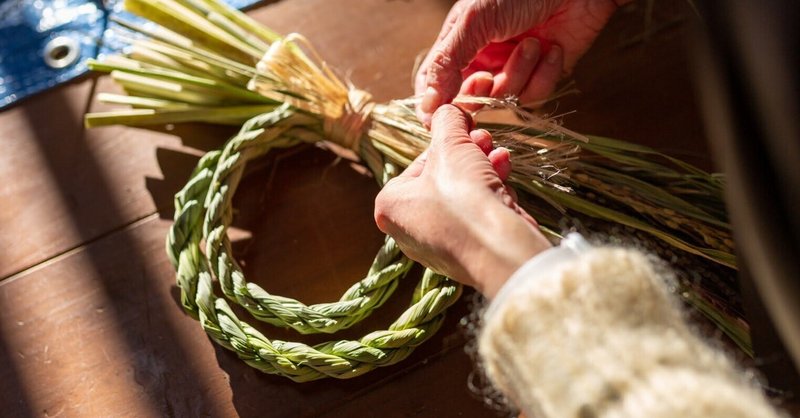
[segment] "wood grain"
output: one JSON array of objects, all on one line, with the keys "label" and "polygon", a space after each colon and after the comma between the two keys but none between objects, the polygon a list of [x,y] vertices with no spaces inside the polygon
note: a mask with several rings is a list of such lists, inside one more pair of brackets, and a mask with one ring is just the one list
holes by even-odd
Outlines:
[{"label": "wood grain", "polygon": [[[65,87],[49,91],[0,114],[0,178],[6,179],[0,185],[0,279],[4,278],[101,236],[170,205],[174,191],[161,189],[152,194],[145,179],[159,180],[163,173],[153,155],[164,150],[185,154],[218,146],[232,133],[232,129],[197,124],[172,128],[140,129],[113,127],[85,131],[81,121],[84,111],[108,108],[92,101],[93,91],[117,91],[107,77],[85,79]],[[321,54],[357,85],[372,92],[378,101],[411,95],[411,71],[416,56],[432,41],[449,6],[447,1],[330,1],[294,0],[258,8],[251,14],[283,33],[301,32],[316,45]],[[166,174],[177,181],[169,186],[185,181],[189,171],[176,172],[170,166]]]},{"label": "wood grain", "polygon": [[[295,384],[283,378],[260,374],[208,340],[198,324],[180,310],[172,270],[164,253],[164,237],[170,224],[172,196],[182,185],[201,151],[218,146],[232,130],[197,124],[144,130],[116,127],[86,131],[80,126],[83,111],[103,108],[90,99],[94,91],[115,91],[108,78],[89,78],[35,97],[0,115],[0,279],[0,382],[0,416],[51,416],[266,416],[285,417],[310,416],[492,416],[465,387],[473,366],[463,351],[464,337],[456,324],[468,311],[463,300],[450,313],[442,331],[404,363],[353,380]],[[376,184],[324,150],[308,146],[273,154],[249,168],[236,199],[234,250],[249,278],[274,293],[294,296],[310,304],[332,299],[364,273],[382,239],[371,219]],[[647,42],[629,42],[644,31],[643,11],[634,6],[618,14],[573,76],[582,94],[559,100],[558,112],[578,110],[566,118],[568,127],[668,147],[708,165],[683,48],[690,11],[657,2],[656,24],[677,21],[655,29]],[[297,31],[307,36],[326,59],[379,101],[411,95],[411,69],[417,55],[431,43],[451,2],[414,0],[289,0],[253,10],[250,14],[281,32]],[[365,323],[342,334],[351,339],[390,322],[405,305],[416,276],[411,275],[388,304]],[[295,334],[270,327],[260,328],[272,338],[299,339]],[[325,337],[302,337],[313,343]]]},{"label": "wood grain", "polygon": [[[284,378],[262,375],[208,340],[197,322],[183,314],[177,303],[172,267],[163,255],[163,239],[170,222],[153,216],[0,286],[0,328],[13,356],[24,393],[33,394],[30,407],[36,415],[63,413],[67,416],[98,416],[110,412],[125,416],[263,416],[267,410],[272,417],[314,416],[412,372],[430,377],[420,364],[444,351],[457,353],[458,373],[437,375],[441,386],[461,386],[470,367],[459,348],[464,340],[455,324],[465,313],[463,303],[452,312],[443,330],[407,361],[352,381],[295,384]],[[297,296],[310,303],[333,299],[366,271],[381,240],[370,219],[368,201],[377,189],[345,164],[332,165],[336,160],[328,153],[311,149],[253,171],[245,179],[235,202],[237,207],[258,208],[253,202],[268,200],[272,209],[241,214],[236,225],[254,235],[239,251],[252,280],[277,293]],[[418,274],[407,279],[394,302],[361,325],[339,336],[351,338],[386,325],[401,311]],[[343,241],[341,233],[325,234],[331,219],[347,218],[349,211],[352,217],[345,226],[353,241]],[[261,326],[268,336],[315,342],[325,337],[301,338],[289,332]],[[480,404],[464,392],[458,403],[464,412],[479,410]],[[327,258],[346,260],[333,268]],[[331,193],[341,197],[339,204],[330,202]],[[267,180],[272,169],[278,170],[273,182]],[[296,187],[286,178],[295,178],[302,187]],[[250,231],[251,221],[262,229]],[[428,393],[423,398],[435,399],[436,394]],[[0,402],[14,404],[3,396]],[[310,210],[314,217],[303,216]]]}]

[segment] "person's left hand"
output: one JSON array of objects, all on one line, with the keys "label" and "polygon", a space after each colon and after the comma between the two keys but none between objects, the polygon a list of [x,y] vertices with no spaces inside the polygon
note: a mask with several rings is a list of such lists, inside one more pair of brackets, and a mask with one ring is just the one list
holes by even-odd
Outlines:
[{"label": "person's left hand", "polygon": [[550,246],[535,222],[517,203],[512,190],[504,184],[511,170],[510,152],[503,148],[493,148],[491,136],[485,129],[469,131],[470,119],[463,111],[451,105],[444,105],[434,114],[432,122],[432,139],[430,147],[399,176],[388,182],[376,198],[375,219],[379,228],[394,238],[407,256],[438,272],[477,289],[491,298],[508,278],[527,260]]},{"label": "person's left hand", "polygon": [[429,124],[432,112],[441,104],[450,103],[457,94],[494,97],[517,96],[521,104],[534,107],[548,99],[562,76],[570,72],[578,60],[588,49],[618,5],[630,0],[459,0],[451,9],[437,39],[418,70],[415,80],[415,95],[422,98],[416,114],[425,125]]}]

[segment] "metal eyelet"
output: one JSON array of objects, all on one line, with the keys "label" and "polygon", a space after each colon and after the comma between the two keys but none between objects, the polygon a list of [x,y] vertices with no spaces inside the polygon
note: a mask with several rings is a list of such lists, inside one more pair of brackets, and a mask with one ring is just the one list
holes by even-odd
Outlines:
[{"label": "metal eyelet", "polygon": [[46,45],[44,51],[44,62],[50,67],[56,69],[62,69],[74,63],[80,55],[80,45],[75,39],[65,36],[59,36],[49,41]]}]

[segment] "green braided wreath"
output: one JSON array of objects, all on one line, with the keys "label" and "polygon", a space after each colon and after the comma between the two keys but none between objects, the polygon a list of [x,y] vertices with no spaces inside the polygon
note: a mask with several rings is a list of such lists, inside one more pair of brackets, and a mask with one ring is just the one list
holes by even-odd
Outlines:
[{"label": "green braided wreath", "polygon": [[[394,364],[408,356],[414,348],[432,336],[442,324],[445,310],[457,300],[461,291],[460,284],[427,269],[415,290],[409,308],[386,330],[374,331],[356,341],[332,341],[311,346],[302,343],[271,340],[236,316],[226,300],[236,302],[258,319],[272,325],[292,328],[301,333],[333,333],[358,323],[386,301],[414,263],[402,254],[393,239],[387,236],[365,278],[348,289],[338,301],[308,306],[294,299],[270,294],[258,285],[246,281],[241,268],[232,255],[231,245],[226,233],[232,219],[232,199],[248,161],[263,156],[273,149],[289,147],[309,140],[308,132],[315,132],[319,121],[310,118],[288,105],[281,105],[273,111],[249,119],[237,134],[229,140],[221,150],[211,151],[202,157],[186,185],[175,197],[175,221],[167,236],[167,252],[176,272],[183,308],[200,322],[205,331],[222,346],[234,352],[249,365],[265,373],[282,375],[300,383],[326,377],[347,378],[358,376],[377,367]],[[382,185],[397,169],[385,162],[376,177]],[[215,277],[225,298],[215,296],[212,283]]]},{"label": "green braided wreath", "polygon": [[[128,95],[99,93],[99,101],[133,107],[85,115],[86,127],[120,124],[131,126],[188,122],[246,124],[222,149],[203,156],[187,185],[175,197],[175,221],[167,239],[167,249],[176,273],[184,309],[198,320],[211,337],[260,370],[304,381],[331,376],[345,379],[400,360],[440,326],[443,313],[459,296],[458,284],[426,270],[407,311],[387,330],[374,332],[357,341],[339,341],[314,346],[270,340],[235,316],[226,301],[234,301],[261,321],[306,333],[331,333],[352,326],[385,302],[412,264],[388,238],[365,278],[346,291],[339,301],[308,306],[295,300],[274,295],[247,281],[233,257],[226,232],[232,217],[231,200],[247,162],[277,148],[326,139],[357,153],[382,185],[397,171],[392,162],[405,167],[428,146],[430,134],[412,112],[419,98],[373,103],[369,95],[339,78],[304,36],[292,33],[283,37],[218,0],[124,0],[126,10],[154,23],[167,31],[123,19],[114,21],[130,32],[122,36],[125,43],[137,43],[130,53],[88,62],[91,69],[109,73]],[[564,216],[614,228],[620,225],[679,251],[736,269],[732,237],[722,198],[724,179],[648,148],[608,138],[583,136],[525,111],[514,100],[461,96],[454,101],[505,112],[504,122],[482,125],[491,131],[496,143],[512,151],[515,163],[509,179],[521,197],[520,203],[541,223],[542,230],[557,240]],[[714,295],[738,294],[735,285],[712,274],[681,284],[690,301],[748,353],[752,354],[749,330],[734,305]],[[212,283],[217,279],[225,298],[214,296]]]}]

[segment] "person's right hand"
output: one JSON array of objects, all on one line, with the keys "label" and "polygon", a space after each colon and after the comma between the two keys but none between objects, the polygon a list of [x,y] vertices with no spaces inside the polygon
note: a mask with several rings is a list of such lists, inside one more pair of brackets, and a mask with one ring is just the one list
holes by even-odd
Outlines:
[{"label": "person's right hand", "polygon": [[493,148],[491,135],[483,129],[469,131],[470,117],[456,107],[448,105],[437,110],[433,119],[431,146],[401,174],[388,182],[377,196],[375,207],[375,220],[380,229],[393,237],[407,256],[438,272],[477,289],[490,298],[521,265],[536,254],[551,246],[539,230],[536,223],[517,203],[514,195],[504,183],[511,170],[510,152],[503,148]]},{"label": "person's right hand", "polygon": [[516,95],[523,105],[542,101],[550,96],[562,75],[570,72],[580,57],[585,53],[620,3],[624,0],[460,0],[452,8],[435,43],[418,71],[415,81],[415,94],[424,98],[416,111],[422,122],[429,126],[432,114],[440,105],[450,103],[458,93],[480,96],[504,97],[510,95]]}]

